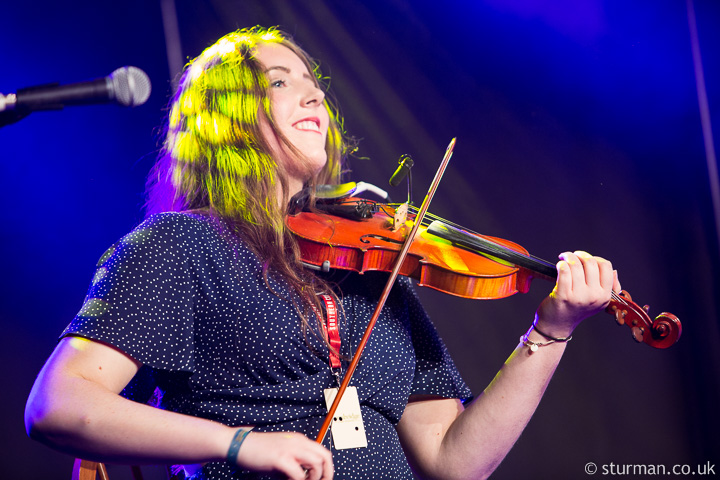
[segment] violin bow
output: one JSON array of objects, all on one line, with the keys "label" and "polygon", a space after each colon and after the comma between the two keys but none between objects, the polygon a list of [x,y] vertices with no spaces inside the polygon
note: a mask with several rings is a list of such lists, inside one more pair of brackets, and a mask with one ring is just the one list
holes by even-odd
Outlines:
[{"label": "violin bow", "polygon": [[349,384],[373,329],[385,304],[413,241],[420,226],[451,157],[457,138],[453,138],[449,144],[431,185],[416,216],[414,224],[401,249],[372,316],[367,326],[333,402],[317,436],[316,442],[322,444],[328,429],[343,396]]}]

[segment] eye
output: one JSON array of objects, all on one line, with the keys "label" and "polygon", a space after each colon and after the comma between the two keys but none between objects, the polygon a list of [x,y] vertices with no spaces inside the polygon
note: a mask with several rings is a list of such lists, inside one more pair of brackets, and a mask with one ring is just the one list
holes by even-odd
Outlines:
[{"label": "eye", "polygon": [[286,81],[284,80],[275,80],[270,82],[270,87],[272,87],[277,88],[286,86]]}]

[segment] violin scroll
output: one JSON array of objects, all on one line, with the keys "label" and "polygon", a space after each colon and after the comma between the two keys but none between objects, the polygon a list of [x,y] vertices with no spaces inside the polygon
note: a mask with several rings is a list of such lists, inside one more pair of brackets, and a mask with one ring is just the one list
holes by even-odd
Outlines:
[{"label": "violin scroll", "polygon": [[641,307],[632,301],[631,295],[625,289],[618,294],[613,293],[613,297],[605,311],[614,316],[619,325],[628,325],[631,329],[633,339],[640,343],[645,343],[654,348],[665,349],[675,344],[680,337],[682,332],[681,321],[674,315],[667,312],[662,313],[653,320],[648,316],[649,306]]}]

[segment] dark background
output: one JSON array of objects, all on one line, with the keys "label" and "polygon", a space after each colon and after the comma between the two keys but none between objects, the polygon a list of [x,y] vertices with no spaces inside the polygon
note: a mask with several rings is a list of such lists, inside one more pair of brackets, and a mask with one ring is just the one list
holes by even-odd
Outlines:
[{"label": "dark background", "polygon": [[[710,462],[720,475],[720,341],[718,330],[720,258],[699,114],[686,2],[681,0],[460,0],[284,1],[176,0],[183,59],[195,56],[225,32],[257,24],[281,26],[319,60],[345,115],[347,131],[362,140],[358,158],[351,160],[352,178],[385,187],[401,153],[413,155],[415,201],[420,203],[450,138],[458,137],[454,156],[431,210],[472,229],[518,242],[534,254],[552,261],[564,250],[583,249],[613,260],[623,284],[640,304],[650,304],[652,317],[665,309],[682,318],[684,330],[680,343],[665,351],[633,343],[628,329],[602,313],[579,327],[535,417],[493,478],[585,478],[585,463],[689,465],[693,470]],[[142,218],[144,178],[156,154],[171,79],[159,1],[131,0],[123,2],[5,2],[0,31],[0,92],[7,94],[19,88],[55,81],[70,83],[102,76],[125,64],[140,67],[150,75],[154,91],[146,105],[128,110],[110,104],[38,113],[0,130],[0,175],[4,208],[0,238],[2,283],[0,359],[2,366],[0,453],[4,478],[69,478],[72,460],[26,438],[23,423],[24,402],[36,375],[64,327],[79,308],[98,257]],[[534,309],[553,285],[536,279],[530,293],[496,301],[461,300],[422,288],[422,297],[469,385],[479,395],[532,321]],[[714,0],[695,0],[700,43],[716,138],[720,121],[720,4]],[[390,190],[396,199],[404,198],[404,187]]]}]

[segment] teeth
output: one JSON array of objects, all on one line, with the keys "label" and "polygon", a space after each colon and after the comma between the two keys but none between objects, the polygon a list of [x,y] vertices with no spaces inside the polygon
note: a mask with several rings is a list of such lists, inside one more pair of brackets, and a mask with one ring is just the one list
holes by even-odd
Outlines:
[{"label": "teeth", "polygon": [[319,128],[315,122],[309,121],[303,121],[296,124],[295,123],[295,128],[301,130],[310,130],[318,132],[320,131]]}]

